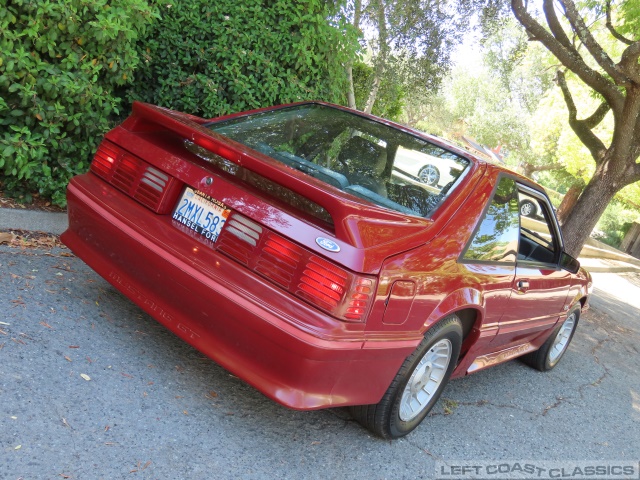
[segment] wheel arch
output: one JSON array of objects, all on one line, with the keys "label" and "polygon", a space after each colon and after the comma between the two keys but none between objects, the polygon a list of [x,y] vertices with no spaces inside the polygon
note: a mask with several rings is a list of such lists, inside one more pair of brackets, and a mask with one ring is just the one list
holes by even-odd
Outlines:
[{"label": "wheel arch", "polygon": [[474,326],[479,326],[480,320],[481,320],[480,313],[476,308],[468,307],[457,311],[453,313],[461,320],[463,328],[463,342],[466,340],[473,330]]},{"label": "wheel arch", "polygon": [[463,330],[462,347],[460,354],[460,359],[466,353],[477,338],[485,313],[483,298],[482,294],[479,290],[471,288],[464,288],[451,293],[445,298],[433,311],[423,326],[423,336],[431,328],[440,321],[450,315],[456,315],[461,321]]},{"label": "wheel arch", "polygon": [[[445,297],[433,310],[425,322],[421,333],[423,334],[439,321],[449,315],[454,314],[458,315],[463,322],[463,326],[471,322],[471,327],[475,324],[482,321],[485,312],[482,292],[474,288],[463,288],[453,292]],[[472,322],[468,318],[473,318]]]}]

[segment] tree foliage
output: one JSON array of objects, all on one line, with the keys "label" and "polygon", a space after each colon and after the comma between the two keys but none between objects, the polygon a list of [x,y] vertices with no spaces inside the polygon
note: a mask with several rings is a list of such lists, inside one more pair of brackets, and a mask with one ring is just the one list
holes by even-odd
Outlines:
[{"label": "tree foliage", "polygon": [[[563,225],[567,250],[577,255],[596,223],[615,194],[625,187],[640,180],[640,73],[640,34],[637,30],[623,34],[614,23],[621,15],[623,19],[626,11],[609,0],[603,2],[595,1],[578,4],[571,0],[543,0],[541,20],[522,0],[511,0],[512,11],[526,30],[531,40],[539,42],[553,54],[562,65],[556,72],[556,81],[562,93],[568,112],[568,123],[576,135],[588,150],[595,164],[594,173]],[[567,80],[568,71],[587,86],[600,101],[592,110],[581,109]],[[597,130],[609,111],[613,113],[614,123],[611,139],[599,136]],[[595,31],[604,24],[611,38],[618,42],[619,48],[606,48],[610,42],[598,41]]]},{"label": "tree foliage", "polygon": [[130,99],[139,99],[171,108],[209,117],[232,112],[307,99],[315,99],[339,102],[345,97],[346,77],[343,66],[358,46],[346,25],[342,30],[327,20],[335,14],[323,0],[274,1],[248,0],[240,2],[236,0],[194,0],[189,2],[168,2],[162,6],[162,17],[139,45],[139,54],[145,59],[138,73],[138,80],[131,90]]},{"label": "tree foliage", "polygon": [[378,96],[379,89],[382,84],[396,84],[405,91],[417,92],[423,95],[435,92],[450,66],[450,56],[453,48],[462,38],[474,9],[470,8],[474,2],[465,2],[461,0],[425,0],[420,2],[413,0],[353,0],[348,3],[351,20],[356,28],[361,28],[365,31],[363,41],[366,49],[371,56],[370,62],[373,68],[373,74],[369,94],[364,103],[356,106],[367,112],[371,112]]},{"label": "tree foliage", "polygon": [[119,112],[120,99],[114,90],[130,83],[139,60],[133,45],[157,14],[144,0],[68,0],[57,2],[42,0],[0,0],[0,131],[0,180],[9,193],[27,195],[35,191],[52,198],[57,204],[65,204],[64,189],[70,177],[85,170],[89,159],[101,137],[112,125],[111,119]]}]

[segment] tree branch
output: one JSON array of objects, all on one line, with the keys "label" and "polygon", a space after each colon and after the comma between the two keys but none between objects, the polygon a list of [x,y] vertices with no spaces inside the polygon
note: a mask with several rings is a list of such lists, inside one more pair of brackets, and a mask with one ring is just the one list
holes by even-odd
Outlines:
[{"label": "tree branch", "polygon": [[565,15],[571,25],[573,30],[587,50],[604,71],[608,73],[617,84],[622,85],[627,85],[631,82],[618,67],[595,39],[579,14],[572,0],[558,0],[565,10]]},{"label": "tree branch", "polygon": [[564,168],[564,165],[556,163],[555,164],[535,165],[529,167],[528,170],[532,172],[547,171],[554,170],[558,170]]},{"label": "tree branch", "polygon": [[543,5],[543,10],[548,24],[553,35],[558,41],[561,44],[568,50],[576,50],[567,36],[559,21],[555,12],[554,4],[554,0],[544,0]]},{"label": "tree branch", "polygon": [[633,174],[631,175],[632,179],[631,180],[628,184],[634,183],[638,181],[640,181],[640,163],[636,163],[633,167]]},{"label": "tree branch", "polygon": [[615,29],[612,24],[611,13],[611,1],[607,0],[605,6],[606,17],[606,21],[605,25],[610,32],[613,37],[622,42],[628,45],[632,45],[635,41],[628,39],[618,32]]},{"label": "tree branch", "polygon": [[595,128],[599,124],[600,124],[610,109],[610,106],[606,102],[602,102],[593,114],[589,117],[583,120],[582,120],[587,128],[591,129]]},{"label": "tree branch", "polygon": [[611,106],[614,112],[621,112],[624,104],[624,97],[614,84],[607,80],[603,75],[589,67],[575,49],[568,49],[541,25],[528,13],[522,0],[511,0],[512,10],[517,19],[525,28],[529,34],[532,40],[540,41],[551,53],[559,59],[561,63],[575,73],[583,82],[603,96]]},{"label": "tree branch", "polygon": [[601,163],[606,152],[606,148],[603,142],[594,134],[589,126],[589,121],[593,122],[598,118],[591,120],[596,113],[600,113],[601,106],[588,120],[577,120],[577,109],[567,84],[564,72],[558,70],[556,78],[556,82],[560,87],[569,112],[569,124],[581,141],[589,150],[597,165]]},{"label": "tree branch", "polygon": [[636,83],[640,83],[640,66],[638,62],[640,55],[640,41],[638,41],[633,43],[625,49],[618,64],[619,68]]}]

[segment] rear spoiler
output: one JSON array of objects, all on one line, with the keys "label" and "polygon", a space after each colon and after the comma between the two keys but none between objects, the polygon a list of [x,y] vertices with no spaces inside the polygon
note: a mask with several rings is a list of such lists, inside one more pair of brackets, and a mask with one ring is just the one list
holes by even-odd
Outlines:
[{"label": "rear spoiler", "polygon": [[275,160],[240,143],[218,134],[203,126],[209,120],[141,102],[134,102],[132,115],[122,124],[123,128],[133,132],[156,131],[158,127],[172,132],[207,150],[288,188],[325,208],[333,218],[336,238],[358,248],[366,248],[386,243],[421,232],[434,224],[430,219],[407,215],[371,205],[367,207],[373,215],[362,217],[362,204],[352,199],[350,195],[343,191]]}]

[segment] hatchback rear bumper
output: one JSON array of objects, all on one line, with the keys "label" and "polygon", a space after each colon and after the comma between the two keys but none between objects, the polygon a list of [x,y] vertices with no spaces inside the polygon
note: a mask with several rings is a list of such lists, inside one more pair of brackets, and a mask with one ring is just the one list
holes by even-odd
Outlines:
[{"label": "hatchback rear bumper", "polygon": [[164,326],[222,366],[272,399],[290,408],[306,410],[335,406],[371,404],[379,401],[404,360],[417,346],[416,340],[383,339],[368,340],[362,324],[349,324],[332,318],[282,290],[180,229],[168,215],[158,216],[90,173],[72,179],[68,189],[69,228],[62,236],[63,242],[94,270]]}]

